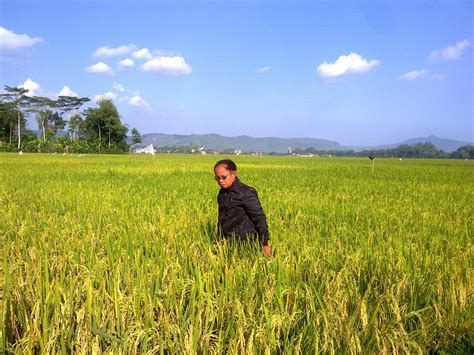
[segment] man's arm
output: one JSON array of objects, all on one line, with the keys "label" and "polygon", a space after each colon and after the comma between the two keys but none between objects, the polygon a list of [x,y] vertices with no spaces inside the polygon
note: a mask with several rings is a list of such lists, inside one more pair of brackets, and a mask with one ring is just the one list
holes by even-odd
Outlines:
[{"label": "man's arm", "polygon": [[255,189],[251,188],[246,194],[244,200],[244,204],[246,212],[250,219],[254,225],[261,244],[263,252],[269,258],[271,250],[268,244],[269,236],[269,232],[265,214],[259,200],[258,195]]}]

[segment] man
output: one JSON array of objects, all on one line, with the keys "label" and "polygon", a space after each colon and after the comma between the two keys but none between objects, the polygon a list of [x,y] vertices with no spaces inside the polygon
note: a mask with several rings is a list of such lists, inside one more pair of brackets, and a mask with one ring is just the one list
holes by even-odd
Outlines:
[{"label": "man", "polygon": [[215,180],[221,188],[217,198],[219,207],[218,224],[219,232],[226,237],[233,237],[243,241],[250,239],[258,239],[262,247],[263,254],[269,258],[272,250],[268,244],[269,236],[268,226],[264,212],[255,189],[241,182],[237,176],[237,165],[231,160],[220,160],[214,165]]}]

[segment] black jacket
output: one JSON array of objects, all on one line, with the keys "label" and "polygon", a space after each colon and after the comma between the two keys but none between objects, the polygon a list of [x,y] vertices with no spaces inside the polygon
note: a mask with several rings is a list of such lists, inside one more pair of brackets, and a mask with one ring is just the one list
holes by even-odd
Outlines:
[{"label": "black jacket", "polygon": [[252,237],[257,237],[263,246],[268,245],[269,235],[268,227],[265,214],[259,200],[258,195],[255,189],[242,183],[237,177],[230,188],[226,189],[221,188],[217,197],[219,208],[218,225],[220,233],[226,236],[234,236],[242,240]]}]

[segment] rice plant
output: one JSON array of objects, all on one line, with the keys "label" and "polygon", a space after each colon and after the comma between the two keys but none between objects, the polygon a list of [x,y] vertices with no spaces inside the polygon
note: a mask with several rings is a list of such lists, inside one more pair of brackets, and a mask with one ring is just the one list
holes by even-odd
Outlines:
[{"label": "rice plant", "polygon": [[184,155],[132,156],[69,156],[0,154],[1,250],[1,347],[12,353],[279,353],[385,353],[472,352],[474,348],[474,261],[473,237],[474,165],[472,161],[378,159],[374,173],[369,159],[270,157],[235,157],[241,179],[257,189],[270,226],[273,257],[266,261],[256,245],[238,245],[218,239],[216,227],[218,186],[214,183],[212,167],[217,157]]}]

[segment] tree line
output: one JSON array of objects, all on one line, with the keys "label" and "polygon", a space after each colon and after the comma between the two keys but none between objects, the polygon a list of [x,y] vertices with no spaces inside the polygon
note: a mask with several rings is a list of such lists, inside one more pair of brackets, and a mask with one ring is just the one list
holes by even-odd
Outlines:
[{"label": "tree line", "polygon": [[[128,126],[122,123],[118,110],[111,100],[101,100],[97,103],[97,107],[90,107],[81,112],[78,112],[84,104],[91,100],[86,97],[59,96],[56,100],[45,97],[27,95],[29,91],[25,88],[4,86],[5,93],[0,95],[0,151],[54,152],[75,153],[121,153],[130,151],[131,145],[142,142],[140,134],[134,127],[131,131],[131,143],[127,138]],[[474,159],[474,145],[468,145],[460,147],[454,152],[449,153],[438,149],[431,143],[418,143],[411,145],[401,145],[397,148],[359,151],[349,150],[319,150],[312,148],[294,150],[294,154],[311,154],[323,156],[362,157],[369,156],[392,158],[441,158]],[[188,153],[198,151],[197,145],[187,147],[162,147],[158,152],[167,152]],[[41,133],[41,137],[28,128],[27,119],[30,115],[34,115]],[[233,154],[232,149],[223,153]]]},{"label": "tree line", "polygon": [[[75,153],[120,153],[129,151],[130,146],[127,140],[128,126],[122,123],[118,110],[111,100],[101,100],[97,103],[97,107],[90,107],[81,112],[78,112],[84,104],[91,100],[86,97],[60,96],[55,100],[47,97],[35,96],[28,96],[28,90],[24,88],[4,86],[5,93],[0,95],[0,151],[54,152]],[[29,129],[27,118],[32,115],[36,118],[41,136]],[[136,129],[132,128],[132,144],[141,143],[140,133]]]},{"label": "tree line", "polygon": [[474,145],[467,145],[459,147],[456,151],[449,153],[442,150],[438,150],[432,143],[416,143],[418,144],[406,145],[401,145],[395,148],[371,150],[353,151],[355,150],[318,150],[314,148],[300,149],[295,149],[294,154],[311,154],[324,156],[357,157],[364,157],[371,156],[387,158],[434,158],[443,159],[447,158],[456,159],[474,159]]}]

